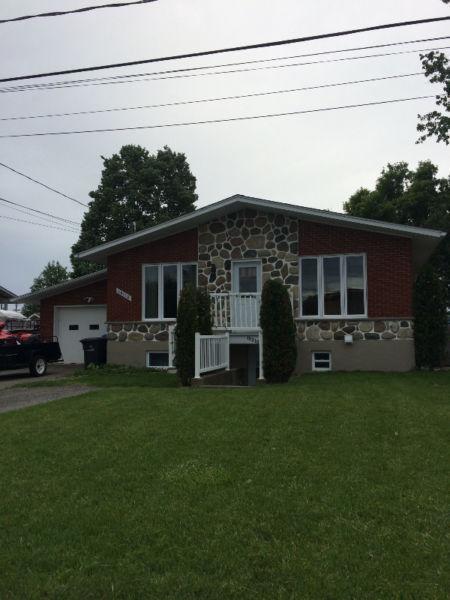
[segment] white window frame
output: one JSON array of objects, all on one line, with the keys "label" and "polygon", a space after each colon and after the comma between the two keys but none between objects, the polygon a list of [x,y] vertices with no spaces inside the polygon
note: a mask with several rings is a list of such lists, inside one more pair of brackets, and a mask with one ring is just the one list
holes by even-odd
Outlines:
[{"label": "white window frame", "polygon": [[[330,351],[315,351],[311,353],[312,357],[312,371],[317,372],[327,372],[332,371],[332,355]],[[316,354],[328,354],[329,356],[329,366],[328,368],[320,367],[316,367],[316,358]],[[323,360],[317,359],[320,362],[326,362]]]},{"label": "white window frame", "polygon": [[[177,266],[177,298],[179,298],[183,285],[182,282],[182,267],[187,265],[196,267],[196,286],[198,283],[198,266],[197,262],[188,261],[190,262],[172,263],[147,263],[142,265],[142,272],[141,276],[142,280],[141,296],[142,300],[142,307],[141,311],[142,321],[149,322],[171,322],[176,321],[175,317],[166,318],[163,316],[164,312],[164,286],[163,273],[164,267],[173,266]],[[145,313],[145,270],[149,267],[154,267],[158,268],[158,317],[146,318]]]},{"label": "white window frame", "polygon": [[[170,365],[170,360],[169,351],[159,350],[150,350],[146,352],[146,367],[150,369],[161,370],[167,370],[171,368]],[[150,354],[167,354],[168,360],[168,364],[165,366],[156,366],[150,365]]]},{"label": "white window frame", "polygon": [[[339,319],[346,318],[350,319],[367,318],[368,297],[367,292],[367,255],[364,253],[351,253],[347,254],[315,255],[303,256],[299,257],[299,315],[301,319],[311,320],[316,319]],[[364,301],[364,313],[360,314],[348,314],[347,309],[347,257],[363,257]],[[330,315],[324,313],[324,291],[323,262],[325,258],[340,258],[340,286],[341,308],[341,314]],[[318,314],[314,315],[302,315],[303,306],[302,297],[302,263],[304,259],[317,259],[317,278],[318,300]]]}]

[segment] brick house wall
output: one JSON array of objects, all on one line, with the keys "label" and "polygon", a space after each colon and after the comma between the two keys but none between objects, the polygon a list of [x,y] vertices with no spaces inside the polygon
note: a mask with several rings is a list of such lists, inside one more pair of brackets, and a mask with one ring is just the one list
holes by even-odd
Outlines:
[{"label": "brick house wall", "polygon": [[40,304],[41,330],[42,337],[50,337],[54,335],[54,307],[56,306],[87,305],[85,297],[92,297],[94,301],[90,304],[101,304],[105,305],[107,302],[107,284],[106,279],[94,283],[41,300]]},{"label": "brick house wall", "polygon": [[400,318],[411,318],[412,312],[412,293],[414,281],[412,259],[412,244],[410,239],[406,238],[347,228],[302,221],[299,224],[299,256],[350,253],[367,253],[368,317],[372,319],[393,317]]},{"label": "brick house wall", "polygon": [[[112,322],[142,321],[142,265],[177,262],[198,262],[198,238],[197,229],[192,229],[108,257],[107,320]],[[123,298],[116,293],[117,287],[133,297],[131,302]]]}]

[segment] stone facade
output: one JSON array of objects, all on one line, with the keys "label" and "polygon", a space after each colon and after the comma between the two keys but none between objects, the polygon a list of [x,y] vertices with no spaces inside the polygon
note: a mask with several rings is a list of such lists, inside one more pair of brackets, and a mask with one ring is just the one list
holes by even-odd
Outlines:
[{"label": "stone facade", "polygon": [[270,278],[282,281],[289,289],[293,297],[297,298],[298,288],[298,221],[289,217],[247,209],[224,216],[224,217],[199,226],[198,245],[199,243],[198,280],[199,286],[205,286],[210,293],[231,291],[231,264],[233,260],[260,259],[262,264],[262,284]]},{"label": "stone facade", "polygon": [[297,338],[301,341],[319,341],[344,340],[344,336],[348,334],[352,335],[354,341],[363,340],[404,340],[413,339],[413,322],[410,320],[364,320],[339,320],[297,321]]},{"label": "stone facade", "polygon": [[147,342],[151,341],[158,342],[168,342],[169,336],[169,326],[176,323],[158,322],[149,323],[145,322],[125,322],[123,323],[112,323],[108,324],[108,340],[112,342]]}]

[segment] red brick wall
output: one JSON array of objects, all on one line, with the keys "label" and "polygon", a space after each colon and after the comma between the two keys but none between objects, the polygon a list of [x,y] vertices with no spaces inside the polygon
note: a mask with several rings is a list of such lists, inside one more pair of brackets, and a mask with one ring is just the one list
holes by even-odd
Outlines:
[{"label": "red brick wall", "polygon": [[412,248],[411,239],[370,232],[309,222],[299,222],[299,255],[311,255],[349,253],[367,253],[368,313],[369,318],[390,317],[412,317],[412,293],[413,283]]},{"label": "red brick wall", "polygon": [[87,305],[85,298],[90,296],[94,299],[92,304],[101,304],[105,305],[107,300],[107,284],[106,279],[77,289],[70,291],[40,301],[41,331],[42,336],[46,337],[50,337],[54,335],[54,306],[77,305]]},{"label": "red brick wall", "polygon": [[[108,321],[140,321],[142,317],[142,264],[198,261],[198,242],[197,229],[193,229],[113,255],[108,258]],[[116,294],[116,288],[121,289],[132,296],[132,301],[130,302]]]}]

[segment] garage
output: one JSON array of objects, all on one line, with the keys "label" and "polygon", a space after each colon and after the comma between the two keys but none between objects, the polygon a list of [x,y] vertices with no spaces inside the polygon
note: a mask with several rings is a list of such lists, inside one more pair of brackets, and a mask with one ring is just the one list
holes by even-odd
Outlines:
[{"label": "garage", "polygon": [[80,340],[89,337],[98,337],[103,335],[107,332],[106,323],[106,306],[100,305],[89,305],[87,306],[55,306],[54,325],[55,335],[58,337],[63,358],[65,363],[82,363],[84,359]]}]

